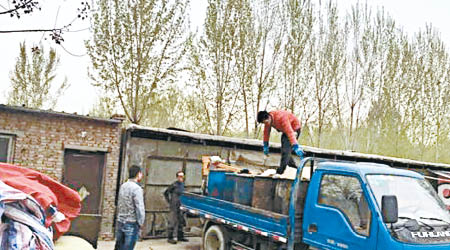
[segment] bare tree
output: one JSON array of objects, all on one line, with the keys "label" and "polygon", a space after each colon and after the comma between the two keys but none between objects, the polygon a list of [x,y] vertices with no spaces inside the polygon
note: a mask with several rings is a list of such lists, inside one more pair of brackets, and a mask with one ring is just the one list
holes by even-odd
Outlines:
[{"label": "bare tree", "polygon": [[222,135],[227,132],[236,116],[243,113],[238,112],[239,99],[240,95],[239,91],[240,87],[236,79],[236,71],[237,67],[236,63],[236,49],[240,34],[238,33],[239,13],[237,8],[241,3],[237,0],[230,0],[226,1],[218,0],[209,0],[204,28],[204,32],[196,41],[193,45],[191,60],[191,73],[198,98],[202,104],[209,128],[209,133],[213,134]]},{"label": "bare tree", "polygon": [[[351,12],[347,15],[346,30],[348,31],[347,50],[347,64],[344,81],[335,85],[336,98],[335,99],[336,123],[341,130],[345,148],[353,150],[357,139],[354,134],[362,124],[366,116],[368,111],[365,107],[365,101],[369,99],[367,86],[373,84],[375,80],[376,52],[375,48],[378,46],[379,40],[375,39],[371,10],[366,3],[365,5],[356,4],[352,7]],[[346,126],[347,130],[343,130]]]},{"label": "bare tree", "polygon": [[256,119],[256,114],[264,104],[262,102],[268,102],[268,98],[275,89],[274,77],[276,72],[279,60],[281,55],[283,34],[282,22],[279,21],[280,17],[280,2],[271,0],[257,0],[255,1],[236,1],[233,8],[236,14],[236,41],[232,56],[235,61],[235,72],[233,80],[240,89],[239,103],[238,107],[242,107],[242,115],[245,122],[245,134],[247,138],[249,137],[253,126],[253,138],[258,136],[258,129]]},{"label": "bare tree", "polygon": [[[345,32],[339,24],[339,18],[336,5],[331,1],[325,3],[324,9],[319,8],[317,29],[315,35],[315,39],[311,45],[311,51],[309,69],[312,74],[312,87],[314,95],[314,107],[317,111],[316,116],[317,124],[316,146],[320,146],[322,133],[324,128],[331,125],[333,109],[333,87],[342,80],[346,62],[345,53],[345,49],[346,37]],[[326,13],[321,13],[323,11]]]},{"label": "bare tree", "polygon": [[189,2],[181,0],[124,1],[112,0],[102,0],[98,2],[99,7],[93,17],[93,37],[90,41],[86,41],[87,50],[92,62],[92,71],[90,75],[93,81],[93,85],[101,88],[107,93],[115,98],[131,123],[140,124],[143,118],[147,116],[153,100],[152,97],[162,89],[166,88],[176,80],[178,74],[182,69],[181,62],[187,50],[185,44],[188,37],[186,32],[188,19],[187,10]]},{"label": "bare tree", "polygon": [[[258,125],[255,116],[259,110],[267,109],[270,99],[274,94],[277,87],[276,76],[282,58],[284,33],[286,32],[283,27],[285,22],[282,17],[282,8],[284,3],[276,0],[261,0],[257,1],[253,1],[253,10],[255,22],[255,40],[254,42],[256,51],[255,70],[250,87],[249,93],[251,105],[251,112],[247,116],[253,118],[253,137],[257,138],[259,134]],[[246,125],[248,134],[250,125]],[[248,118],[246,120],[252,120]]]},{"label": "bare tree", "polygon": [[241,97],[239,98],[243,108],[243,114],[245,121],[245,132],[247,139],[249,136],[249,118],[252,117],[250,109],[252,102],[252,89],[254,76],[256,75],[257,66],[256,62],[257,48],[257,36],[255,29],[254,19],[250,3],[248,0],[237,1],[234,7],[236,14],[235,21],[236,19],[236,37],[235,48],[232,48],[233,52],[232,55],[235,61],[236,72],[234,80],[240,89]]},{"label": "bare tree", "polygon": [[388,147],[391,152],[396,149],[392,147],[392,143],[388,144],[382,143],[389,137],[391,141],[397,135],[396,131],[400,120],[400,115],[398,107],[394,101],[395,91],[399,82],[401,53],[400,38],[399,31],[393,19],[383,11],[378,11],[375,18],[374,29],[374,43],[372,49],[374,52],[373,59],[375,62],[375,76],[373,81],[369,82],[367,91],[369,99],[368,102],[369,112],[366,124],[370,129],[369,137],[367,141],[367,151],[376,153],[380,153]]},{"label": "bare tree", "polygon": [[283,91],[281,91],[281,107],[295,113],[298,111],[298,102],[301,102],[308,85],[308,83],[305,77],[305,64],[307,64],[308,46],[311,46],[311,40],[315,40],[313,36],[313,27],[316,20],[313,14],[313,6],[309,0],[297,1],[291,0],[287,0],[284,5],[285,6],[284,13],[286,23],[287,35],[283,58],[283,62],[281,67],[283,83]]},{"label": "bare tree", "polygon": [[[67,88],[68,86],[66,78],[59,86],[55,86],[54,81],[56,77],[56,71],[59,63],[59,59],[54,49],[50,49],[46,57],[43,45],[30,47],[31,57],[27,52],[27,47],[24,41],[20,46],[20,52],[15,67],[10,76],[12,85],[8,98],[8,104],[13,105],[23,105],[32,108],[54,108],[58,99]],[[57,88],[53,94],[51,90],[52,87]]]},{"label": "bare tree", "polygon": [[446,140],[444,139],[449,136],[448,124],[446,121],[450,104],[449,98],[450,94],[449,85],[449,55],[445,47],[436,30],[431,26],[426,26],[424,31],[418,33],[415,38],[415,59],[414,76],[415,74],[414,88],[416,95],[414,102],[414,113],[411,115],[413,140],[419,144],[420,148],[420,159],[426,158],[426,150],[433,151],[432,156],[429,156],[430,160],[436,160],[440,159],[441,142]]},{"label": "bare tree", "polygon": [[287,110],[299,115],[304,128],[303,131],[308,128],[308,123],[316,109],[312,108],[313,98],[311,83],[311,78],[312,74],[308,66],[312,61],[311,55],[314,51],[311,48],[316,40],[314,36],[314,27],[317,20],[316,9],[310,0],[295,1],[291,0],[283,1],[282,18],[285,27],[285,31],[282,50],[282,57],[279,75],[282,82],[278,82],[278,86],[279,108]]}]

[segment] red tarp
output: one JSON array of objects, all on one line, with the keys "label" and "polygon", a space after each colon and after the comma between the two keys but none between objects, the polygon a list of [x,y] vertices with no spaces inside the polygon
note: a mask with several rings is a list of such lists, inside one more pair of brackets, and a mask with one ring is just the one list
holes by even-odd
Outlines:
[{"label": "red tarp", "polygon": [[[81,208],[81,199],[78,193],[74,190],[37,171],[23,167],[15,166],[10,164],[0,163],[0,180],[6,184],[30,195],[38,201],[45,211],[52,205],[57,208],[57,210],[65,215],[66,219],[54,224],[54,228],[56,232],[56,239],[70,229],[70,221],[77,217]],[[46,227],[50,226],[51,222],[51,218],[47,213],[46,223]]]}]

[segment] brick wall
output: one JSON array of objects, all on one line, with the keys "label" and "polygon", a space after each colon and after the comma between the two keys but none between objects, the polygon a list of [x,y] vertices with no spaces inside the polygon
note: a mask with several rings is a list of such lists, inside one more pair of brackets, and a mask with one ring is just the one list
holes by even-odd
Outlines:
[{"label": "brick wall", "polygon": [[121,124],[105,120],[103,121],[81,116],[76,117],[72,116],[59,115],[54,113],[48,114],[44,112],[23,112],[11,111],[0,109],[0,133],[9,133],[16,134],[13,163],[22,166],[32,168],[48,175],[57,180],[62,181],[64,162],[64,150],[69,147],[92,148],[106,149],[105,165],[102,207],[102,221],[99,239],[113,239],[113,234],[112,226],[115,208],[114,202],[115,200],[118,171],[120,148],[120,128]]}]

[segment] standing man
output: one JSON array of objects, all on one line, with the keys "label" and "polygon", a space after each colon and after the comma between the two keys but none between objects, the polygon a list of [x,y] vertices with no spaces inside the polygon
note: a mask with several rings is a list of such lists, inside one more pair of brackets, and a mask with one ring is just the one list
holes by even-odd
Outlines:
[{"label": "standing man", "polygon": [[164,194],[165,200],[169,203],[170,207],[169,221],[168,230],[168,242],[172,244],[176,244],[178,242],[174,240],[174,236],[173,234],[175,229],[177,229],[177,237],[178,241],[183,241],[187,242],[188,241],[184,236],[183,227],[185,223],[183,216],[180,209],[181,204],[180,201],[180,197],[184,190],[184,174],[181,170],[176,173],[177,180],[173,183],[165,190]]},{"label": "standing man", "polygon": [[118,203],[118,209],[116,239],[115,250],[130,250],[134,249],[135,244],[139,236],[139,233],[143,225],[145,217],[145,212],[143,195],[143,191],[139,184],[143,177],[143,173],[139,166],[134,165],[129,168],[128,174],[129,180],[122,184],[119,190]]},{"label": "standing man", "polygon": [[264,128],[263,150],[265,155],[269,155],[269,141],[271,129],[273,126],[277,131],[282,132],[281,143],[281,156],[280,167],[276,169],[277,174],[282,174],[285,170],[287,165],[291,167],[296,168],[297,167],[295,162],[291,155],[292,150],[302,159],[304,154],[303,150],[298,144],[297,140],[301,132],[301,124],[295,115],[294,115],[288,111],[279,110],[269,112],[265,111],[259,111],[257,115],[257,123],[264,123],[265,127]]}]

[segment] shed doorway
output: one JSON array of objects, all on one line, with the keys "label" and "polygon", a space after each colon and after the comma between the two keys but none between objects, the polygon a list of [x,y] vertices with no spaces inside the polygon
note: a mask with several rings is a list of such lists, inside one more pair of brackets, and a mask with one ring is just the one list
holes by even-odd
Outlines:
[{"label": "shed doorway", "polygon": [[82,205],[80,215],[72,221],[71,229],[67,234],[79,236],[85,239],[96,248],[101,225],[101,221],[102,217],[101,212],[103,192],[105,157],[105,152],[95,152],[67,149],[65,149],[64,160],[63,184],[77,191],[82,198]]}]

